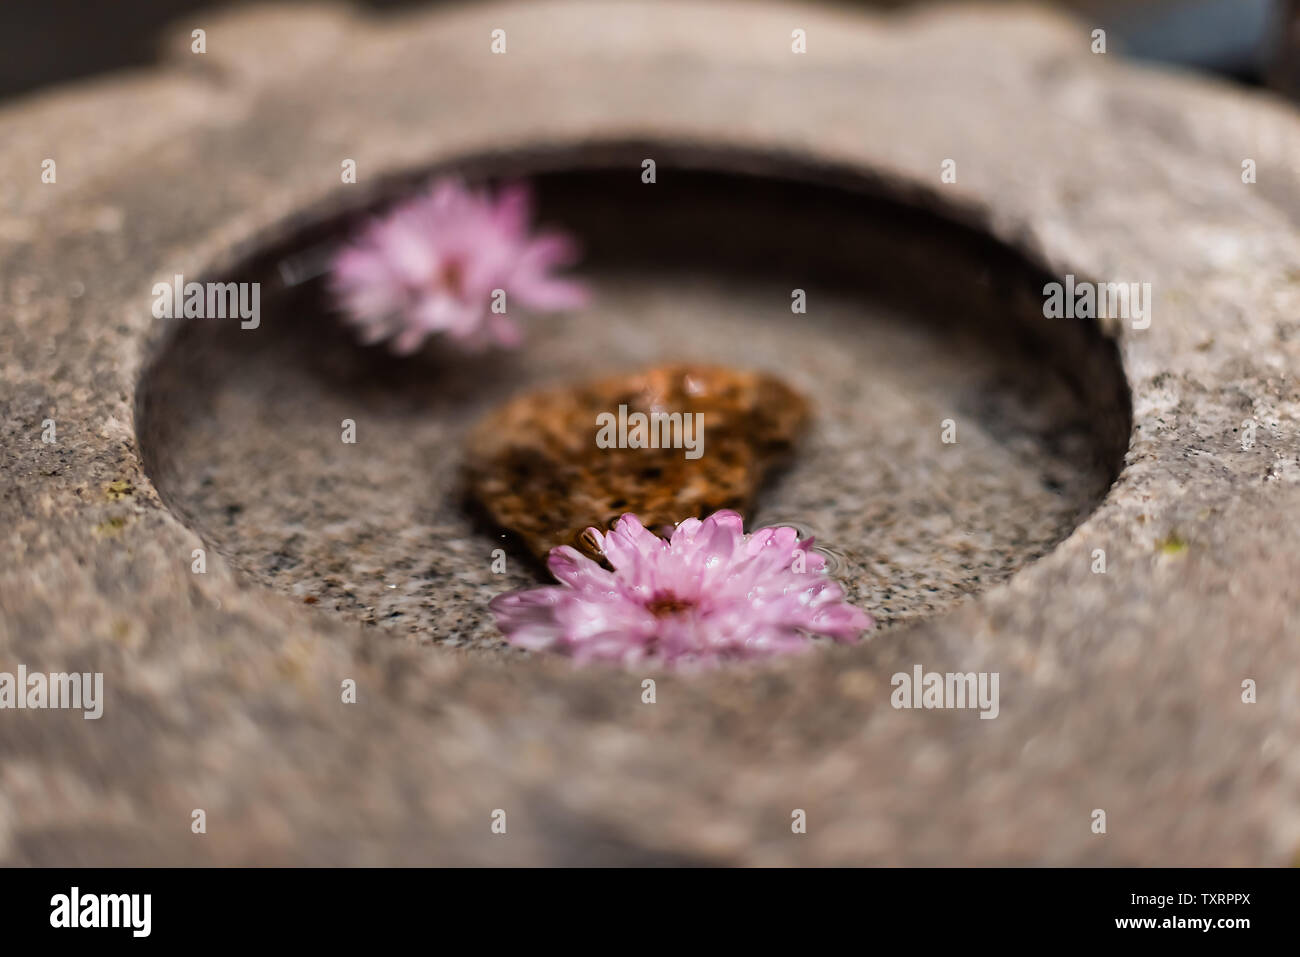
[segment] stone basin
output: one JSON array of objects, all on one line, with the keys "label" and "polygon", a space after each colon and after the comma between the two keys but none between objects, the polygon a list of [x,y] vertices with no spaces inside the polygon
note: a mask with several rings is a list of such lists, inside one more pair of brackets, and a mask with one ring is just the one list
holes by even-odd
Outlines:
[{"label": "stone basin", "polygon": [[[1300,852],[1300,675],[1298,357],[1300,350],[1300,121],[1280,101],[1090,53],[1087,27],[1028,9],[939,8],[889,16],[791,4],[547,2],[367,18],[345,7],[255,8],[180,24],[158,69],[27,99],[0,113],[0,325],[5,493],[0,499],[0,670],[103,672],[104,714],[0,710],[0,862],[45,864],[719,863],[724,864],[1287,864]],[[488,596],[541,579],[517,550],[499,576],[490,556],[504,542],[457,498],[458,443],[471,422],[511,394],[592,370],[686,357],[780,370],[818,409],[808,450],[765,496],[753,521],[804,524],[835,556],[834,573],[883,627],[862,645],[699,675],[587,669],[505,648],[482,607]],[[353,223],[436,172],[535,179],[544,216],[583,235],[598,305],[589,313],[530,323],[528,350],[505,362],[455,363],[435,350],[408,361],[355,347],[330,321],[317,283],[286,284],[281,264],[336,239]],[[262,323],[153,318],[151,288],[177,274],[196,280],[263,282]],[[1042,286],[1065,277],[1152,284],[1152,321],[1043,318]],[[999,674],[999,715],[893,707],[893,675],[923,671]],[[808,291],[807,315],[790,313],[791,289]],[[339,442],[341,419],[357,422],[357,445]],[[207,53],[189,51],[194,26],[207,30]],[[807,31],[808,54],[790,52],[793,29]],[[57,160],[57,182],[40,183],[42,159]],[[506,30],[508,53],[491,54],[492,30]],[[643,159],[656,159],[657,182],[640,182]],[[340,182],[343,160],[356,160],[357,183]]]}]

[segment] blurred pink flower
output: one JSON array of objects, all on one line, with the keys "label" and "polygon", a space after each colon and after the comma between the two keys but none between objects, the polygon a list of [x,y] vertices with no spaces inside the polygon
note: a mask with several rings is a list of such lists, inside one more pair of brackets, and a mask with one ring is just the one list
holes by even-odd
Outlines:
[{"label": "blurred pink flower", "polygon": [[800,542],[794,528],[762,528],[746,536],[739,513],[723,510],[703,520],[685,519],[666,540],[645,529],[635,515],[625,513],[608,534],[589,529],[613,572],[567,545],[552,549],[547,565],[561,584],[499,595],[490,605],[498,625],[511,643],[528,649],[560,651],[582,661],[602,660],[630,664],[646,660],[709,663],[722,659],[749,659],[800,651],[809,647],[808,635],[820,635],[851,643],[875,624],[870,616],[845,601],[841,587],[825,574],[825,558],[809,550],[811,539]]},{"label": "blurred pink flower", "polygon": [[495,289],[505,290],[507,308],[552,311],[576,308],[586,303],[586,289],[580,282],[552,275],[550,270],[575,262],[579,248],[570,236],[556,231],[529,234],[532,211],[531,191],[524,183],[504,186],[494,198],[484,190],[470,190],[453,178],[437,181],[429,192],[403,204],[364,229],[354,243],[339,252],[332,263],[331,287],[338,301],[367,344],[390,339],[393,351],[403,355],[416,351],[430,335],[442,334],[473,351],[493,343],[514,347],[522,340],[518,327],[505,315],[490,311]]}]

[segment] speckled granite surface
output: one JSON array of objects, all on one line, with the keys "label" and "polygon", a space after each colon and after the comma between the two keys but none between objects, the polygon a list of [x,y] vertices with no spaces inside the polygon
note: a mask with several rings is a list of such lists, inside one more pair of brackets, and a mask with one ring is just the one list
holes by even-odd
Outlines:
[{"label": "speckled granite surface", "polygon": [[[595,370],[630,369],[676,357],[775,372],[818,406],[798,455],[758,500],[757,522],[793,522],[830,551],[839,576],[884,627],[924,617],[1005,578],[1063,538],[1103,495],[1122,457],[1128,421],[1117,354],[1109,342],[1065,340],[1034,350],[1024,336],[1043,327],[1040,304],[1003,294],[1042,286],[1026,263],[990,263],[990,251],[930,222],[837,190],[805,188],[766,178],[736,181],[678,171],[652,191],[621,171],[540,179],[537,186],[561,223],[581,223],[597,294],[591,308],[570,317],[533,321],[526,350],[468,360],[434,349],[414,359],[391,359],[382,348],[361,350],[331,316],[320,287],[274,293],[278,269],[249,266],[267,290],[259,332],[220,322],[186,322],[142,378],[140,427],[148,471],[169,507],[250,579],[422,641],[482,648],[505,647],[486,607],[496,593],[539,581],[532,562],[465,505],[463,436],[505,398],[546,384],[586,382]],[[1069,376],[1081,356],[1092,356],[1098,378],[1072,388]],[[791,313],[791,287],[814,296],[808,313]],[[339,426],[346,417],[358,423],[359,442],[344,445]],[[832,251],[806,239],[827,229],[838,239]],[[504,576],[493,573],[492,548],[508,552]],[[952,418],[957,442],[942,443],[943,421]],[[946,262],[942,280],[927,271],[934,256]],[[604,509],[584,517],[578,528],[603,520]],[[992,268],[999,282],[978,284],[979,274]],[[273,250],[261,260],[276,265],[286,257]]]},{"label": "speckled granite surface", "polygon": [[[0,670],[103,671],[106,703],[98,722],[69,711],[0,711],[0,860],[15,863],[1290,863],[1300,851],[1300,549],[1300,388],[1300,120],[1279,102],[1089,54],[1085,29],[1032,11],[952,10],[872,17],[795,5],[515,3],[371,22],[338,10],[277,8],[179,26],[169,62],[154,71],[22,101],[0,114],[0,455]],[[432,492],[455,461],[438,450],[467,417],[530,378],[561,379],[596,351],[667,354],[681,339],[778,365],[827,408],[813,461],[846,493],[829,502],[818,472],[790,475],[761,516],[833,525],[857,602],[893,625],[860,646],[702,676],[658,675],[657,703],[641,703],[641,674],[572,669],[564,661],[495,652],[476,602],[499,586],[484,553],[495,541],[432,494],[385,494],[385,484],[429,474]],[[803,331],[757,313],[792,284],[725,246],[690,275],[628,267],[645,245],[592,261],[615,322],[564,319],[588,354],[543,342],[554,363],[504,382],[462,367],[436,379],[355,354],[269,294],[259,331],[170,326],[150,314],[155,281],[243,277],[287,243],[308,244],[409,176],[443,165],[618,170],[639,154],[660,158],[657,230],[690,223],[684,171],[793,177],[895,204],[937,208],[964,225],[917,227],[865,283],[833,214],[793,188],[732,236],[776,237],[828,269]],[[1151,328],[1107,323],[1119,351],[1078,321],[1035,325],[1026,311],[1042,271],[1153,284]],[[1000,673],[1000,715],[892,709],[890,675],[913,668]],[[991,291],[953,267],[950,242],[974,229],[1010,243],[1035,263],[986,250]],[[339,460],[338,413],[355,400],[360,436],[351,468]],[[944,463],[937,422],[950,404],[960,432]],[[1132,392],[1132,430],[1124,446],[1120,366]],[[858,219],[901,230],[897,214],[872,205]],[[360,183],[339,184],[342,159],[357,159]],[[208,53],[189,53],[192,26],[208,30]],[[809,54],[789,53],[793,28],[808,30]],[[561,176],[548,208],[572,211]],[[808,833],[791,834],[791,809],[807,810]],[[488,51],[496,27],[509,35],[505,57]],[[57,184],[39,182],[45,157],[57,159]],[[209,549],[207,573],[190,572],[196,547]],[[654,322],[674,340],[627,335]],[[191,833],[192,809],[207,811],[207,834]],[[1244,158],[1257,161],[1258,184],[1241,183]],[[1241,702],[1242,680],[1258,682],[1258,703]],[[957,183],[938,180],[945,158],[957,161]],[[507,835],[489,829],[496,808],[508,812]],[[357,681],[357,703],[339,700],[346,678]]]}]

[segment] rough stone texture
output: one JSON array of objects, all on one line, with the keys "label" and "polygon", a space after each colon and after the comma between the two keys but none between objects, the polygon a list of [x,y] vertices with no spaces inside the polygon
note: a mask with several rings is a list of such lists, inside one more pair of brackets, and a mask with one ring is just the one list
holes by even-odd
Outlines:
[{"label": "rough stone texture", "polygon": [[[648,361],[706,360],[766,372],[792,384],[816,406],[797,455],[758,496],[752,524],[792,524],[816,538],[832,570],[885,629],[920,619],[1002,580],[1051,549],[1098,504],[1118,469],[1128,433],[1127,393],[1114,344],[1082,323],[1068,337],[1043,335],[1040,274],[988,239],[846,188],[672,168],[651,191],[625,171],[639,166],[635,152],[601,151],[611,168],[536,176],[544,214],[578,231],[591,250],[582,270],[596,288],[594,305],[571,315],[530,320],[528,347],[513,354],[467,357],[438,348],[404,359],[356,346],[317,282],[280,287],[280,263],[310,260],[329,224],[260,254],[233,277],[263,282],[262,321],[257,331],[218,321],[183,322],[141,380],[138,425],[146,469],[166,505],[249,582],[270,586],[417,641],[481,649],[505,648],[486,606],[500,591],[538,583],[538,564],[464,499],[467,430],[494,442],[522,425],[478,424],[518,405],[531,415],[533,390],[566,394],[599,369],[634,373]],[[576,413],[588,445],[546,439],[565,424],[545,416],[530,425],[538,462],[513,481],[506,495],[563,484],[566,501],[538,516],[537,533],[552,519],[581,531],[615,507],[589,512],[583,481],[560,457],[607,467],[615,456],[590,442],[594,413]],[[704,459],[686,464],[676,452],[669,468],[724,472],[715,421]],[[792,286],[812,296],[810,312],[792,313]],[[794,409],[764,399],[761,417],[788,418]],[[941,422],[960,420],[960,442],[943,444]],[[359,443],[340,442],[343,419],[357,423]],[[513,552],[502,575],[488,546]],[[464,174],[493,165],[482,157],[466,160]],[[502,515],[506,525],[528,531],[517,516]],[[565,162],[591,162],[581,151]]]},{"label": "rough stone texture", "polygon": [[[1300,666],[1297,662],[1300,488],[1300,271],[1300,121],[1278,101],[1089,54],[1084,30],[1035,11],[948,9],[876,17],[791,4],[519,2],[372,22],[339,10],[281,7],[204,20],[209,54],[189,54],[189,23],[176,33],[170,67],[30,99],[0,113],[0,456],[0,669],[104,671],[108,700],[99,722],[72,712],[0,711],[0,860],[17,863],[1291,863],[1300,849]],[[226,278],[257,252],[381,196],[383,180],[475,156],[551,147],[561,168],[610,144],[641,144],[673,166],[760,167],[781,156],[829,181],[863,173],[891,197],[934,208],[1016,246],[1053,273],[1152,283],[1157,297],[1150,329],[1109,322],[1132,393],[1132,430],[1121,473],[1096,509],[1041,558],[1015,536],[1002,583],[852,648],[692,678],[658,675],[658,704],[642,705],[639,674],[581,670],[550,658],[478,654],[394,640],[348,616],[260,586],[237,539],[210,555],[207,575],[190,573],[191,551],[205,543],[159,496],[169,463],[142,464],[139,413],[151,399],[137,390],[151,360],[167,361],[183,334],[150,317],[151,285],[172,275]],[[918,662],[930,670],[1000,672],[1001,716],[891,709],[889,676]],[[1076,323],[1040,327],[1053,363],[1074,355],[1075,404],[1107,422],[1082,447],[1106,459],[1116,410],[1104,346]],[[240,473],[251,500],[277,474],[306,475],[270,455]],[[277,428],[274,408],[212,408],[215,433],[227,411],[244,427]],[[339,186],[342,158],[357,158],[362,183]],[[508,810],[508,837],[489,833],[492,809]],[[510,53],[493,58],[487,37],[506,28]],[[808,30],[809,54],[788,52],[793,27]],[[57,158],[58,184],[39,184],[42,158]],[[790,834],[790,809],[808,811],[808,834]],[[914,439],[917,456],[934,456],[937,430]],[[190,834],[190,811],[207,810],[208,834]],[[1091,809],[1107,810],[1108,834],[1090,833]],[[958,183],[939,183],[942,159],[957,160]],[[358,681],[358,703],[340,704],[342,679]],[[1241,183],[1242,159],[1257,160],[1259,184]],[[1259,682],[1258,704],[1241,703],[1243,679]],[[58,423],[57,445],[39,441],[44,418]],[[338,441],[332,408],[319,443]],[[1000,416],[982,409],[980,442]],[[1108,572],[1091,572],[1100,547]]]}]

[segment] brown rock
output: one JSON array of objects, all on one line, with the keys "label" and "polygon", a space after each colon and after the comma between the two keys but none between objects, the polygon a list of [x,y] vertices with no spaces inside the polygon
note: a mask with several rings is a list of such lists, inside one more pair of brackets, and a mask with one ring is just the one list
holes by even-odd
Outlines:
[{"label": "brown rock", "polygon": [[[592,554],[594,549],[582,533],[591,526],[606,528],[626,512],[636,513],[647,527],[654,528],[728,507],[746,513],[771,469],[790,453],[809,416],[808,402],[783,382],[770,374],[698,365],[676,364],[518,396],[482,420],[468,436],[466,462],[470,491],[497,523],[520,534],[533,552],[541,557],[557,545],[570,544]],[[653,447],[616,447],[648,443]]]}]

